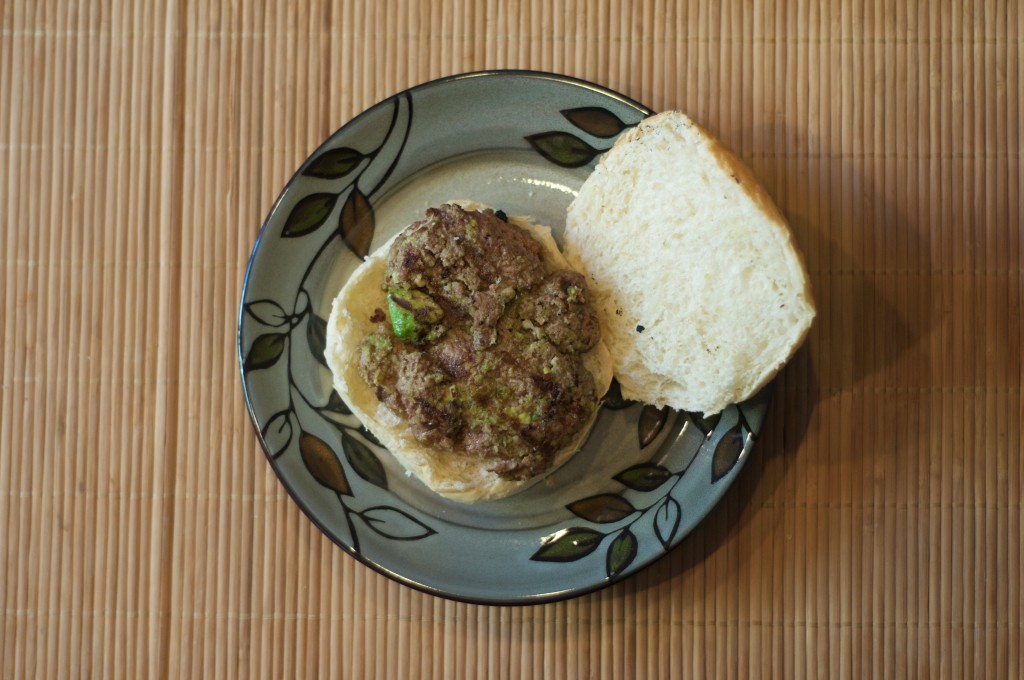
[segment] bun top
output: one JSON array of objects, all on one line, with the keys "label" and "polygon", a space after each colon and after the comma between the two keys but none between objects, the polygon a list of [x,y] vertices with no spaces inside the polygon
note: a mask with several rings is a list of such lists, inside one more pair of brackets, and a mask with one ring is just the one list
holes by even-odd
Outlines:
[{"label": "bun top", "polygon": [[771,380],[805,338],[815,313],[805,267],[784,218],[746,166],[707,131],[680,112],[669,111],[647,119],[621,136],[584,184],[568,210],[564,254],[574,268],[586,274],[623,397],[657,405],[712,414],[749,397]]}]

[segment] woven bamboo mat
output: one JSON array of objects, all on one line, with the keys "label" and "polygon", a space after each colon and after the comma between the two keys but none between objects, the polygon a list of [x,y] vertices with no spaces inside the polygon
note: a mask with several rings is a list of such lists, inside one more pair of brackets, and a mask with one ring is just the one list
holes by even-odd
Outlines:
[{"label": "woven bamboo mat", "polygon": [[[0,241],[3,314],[0,318],[0,673],[1,677],[476,677],[1022,677],[1022,660],[1022,297],[1021,46],[1024,15],[1015,2],[742,2],[459,0],[448,2],[144,3],[11,0],[0,4]],[[441,600],[402,587],[360,565],[320,535],[288,497],[264,460],[243,408],[234,344],[238,301],[247,259],[263,217],[294,169],[331,131],[377,100],[437,76],[486,68],[527,68],[560,72],[596,81],[659,109],[682,108],[714,130],[750,164],[789,218],[807,257],[820,312],[807,344],[783,373],[761,442],[740,478],[707,520],[668,558],[606,590],[563,603],[523,608],[484,607]]]}]

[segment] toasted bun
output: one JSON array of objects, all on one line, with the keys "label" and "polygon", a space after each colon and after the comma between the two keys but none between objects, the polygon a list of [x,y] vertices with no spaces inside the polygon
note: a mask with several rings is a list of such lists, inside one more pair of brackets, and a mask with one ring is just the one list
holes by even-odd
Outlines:
[{"label": "toasted bun", "polygon": [[586,274],[623,397],[657,405],[712,414],[749,397],[772,379],[805,338],[815,313],[805,267],[784,218],[744,164],[707,131],[680,112],[666,112],[647,119],[620,137],[585,183],[568,211],[564,252],[572,267]]},{"label": "toasted bun", "polygon": [[[359,419],[408,471],[437,493],[453,500],[468,503],[501,498],[525,489],[565,463],[582,445],[591,430],[598,408],[573,443],[556,453],[552,466],[543,474],[523,481],[506,481],[490,470],[496,461],[484,460],[424,445],[415,439],[407,422],[379,401],[358,371],[361,340],[376,327],[369,319],[375,308],[387,309],[387,302],[381,284],[385,276],[387,256],[393,237],[357,268],[334,301],[329,321],[325,357],[334,377],[334,388]],[[545,261],[552,269],[569,267],[546,226],[535,225],[527,218],[509,216],[509,221],[529,231],[545,248]],[[611,360],[603,341],[583,356],[585,367],[594,376],[596,393],[603,396],[611,382]],[[466,210],[481,210],[486,206],[468,201],[458,201]]]}]

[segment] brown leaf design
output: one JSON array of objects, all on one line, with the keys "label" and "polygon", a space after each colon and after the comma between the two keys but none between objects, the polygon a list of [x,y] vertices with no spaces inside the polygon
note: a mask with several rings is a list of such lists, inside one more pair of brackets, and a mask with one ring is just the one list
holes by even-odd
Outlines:
[{"label": "brown leaf design", "polygon": [[317,482],[337,493],[352,496],[351,490],[347,478],[338,458],[326,443],[314,435],[303,432],[299,441],[301,457],[307,468]]},{"label": "brown leaf design", "polygon": [[600,152],[576,136],[563,132],[553,131],[526,136],[525,139],[545,158],[563,167],[570,168],[582,167],[588,163]]},{"label": "brown leaf design", "polygon": [[340,231],[345,242],[352,251],[361,258],[365,258],[368,254],[374,233],[375,225],[374,212],[367,198],[357,187],[354,186],[342,208],[340,219]]},{"label": "brown leaf design", "polygon": [[566,506],[570,511],[582,518],[595,523],[609,523],[618,521],[627,517],[636,511],[630,502],[619,494],[606,493],[592,496],[576,501]]},{"label": "brown leaf design", "polygon": [[712,462],[712,483],[716,482],[730,472],[736,464],[743,450],[743,437],[738,423],[722,436],[715,449]]},{"label": "brown leaf design", "polygon": [[652,405],[645,405],[641,412],[638,423],[638,435],[640,447],[643,448],[651,444],[662,430],[667,420],[669,409],[667,406],[660,409]]},{"label": "brown leaf design", "polygon": [[582,107],[580,108],[561,110],[562,115],[574,125],[592,135],[605,138],[615,136],[627,126],[608,110],[598,107]]}]

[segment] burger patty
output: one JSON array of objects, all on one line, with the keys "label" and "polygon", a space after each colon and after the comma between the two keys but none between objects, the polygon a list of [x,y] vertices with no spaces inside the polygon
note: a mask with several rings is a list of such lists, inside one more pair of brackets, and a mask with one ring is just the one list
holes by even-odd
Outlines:
[{"label": "burger patty", "polygon": [[497,462],[490,468],[506,479],[518,480],[535,476],[549,467],[556,452],[571,442],[593,413],[598,401],[593,377],[584,367],[581,355],[596,346],[601,333],[583,276],[571,270],[547,270],[541,244],[491,210],[469,212],[454,204],[429,209],[425,220],[412,224],[396,239],[389,252],[384,287],[388,293],[388,311],[376,310],[372,318],[377,329],[362,340],[359,371],[385,405],[408,419],[414,436],[422,443]]}]

